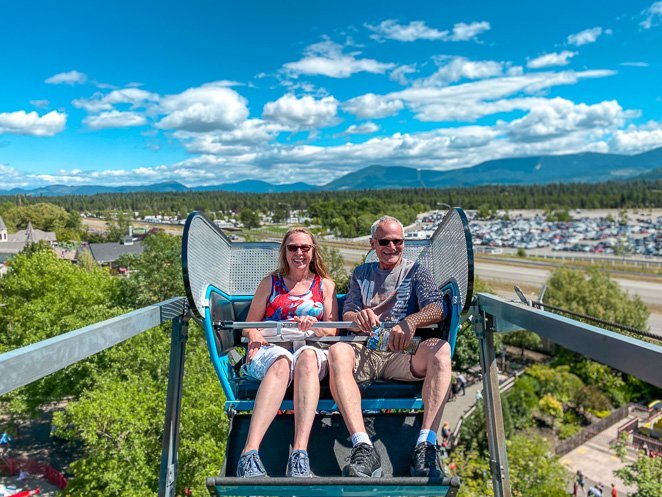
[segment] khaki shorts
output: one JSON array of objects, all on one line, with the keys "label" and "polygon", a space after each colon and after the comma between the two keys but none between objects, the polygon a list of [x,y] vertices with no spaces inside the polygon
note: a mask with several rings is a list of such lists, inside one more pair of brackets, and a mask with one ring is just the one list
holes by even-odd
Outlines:
[{"label": "khaki shorts", "polygon": [[355,354],[354,372],[353,372],[355,380],[359,383],[367,381],[380,379],[412,382],[417,381],[421,381],[425,378],[415,376],[411,370],[411,361],[413,356],[411,354],[379,351],[368,349],[363,344],[352,344]]}]

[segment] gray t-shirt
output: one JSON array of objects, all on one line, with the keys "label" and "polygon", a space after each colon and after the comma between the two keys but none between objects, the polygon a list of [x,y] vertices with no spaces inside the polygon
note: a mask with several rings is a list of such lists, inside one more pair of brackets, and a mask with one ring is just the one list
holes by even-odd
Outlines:
[{"label": "gray t-shirt", "polygon": [[400,265],[391,270],[379,268],[378,262],[365,263],[355,268],[349,286],[349,290],[344,302],[343,313],[349,311],[356,312],[371,307],[382,323],[398,323],[407,316],[412,314],[432,303],[436,302],[443,308],[442,297],[429,270],[420,264],[403,258]]}]

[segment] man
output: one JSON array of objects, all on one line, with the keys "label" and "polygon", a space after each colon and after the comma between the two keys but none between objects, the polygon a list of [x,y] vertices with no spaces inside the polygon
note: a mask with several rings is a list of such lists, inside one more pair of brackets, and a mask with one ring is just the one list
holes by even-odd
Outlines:
[{"label": "man", "polygon": [[390,329],[387,351],[370,350],[361,345],[335,343],[329,350],[329,370],[331,391],[350,433],[353,445],[349,463],[343,470],[344,476],[382,476],[381,461],[366,431],[361,410],[361,397],[357,382],[379,379],[407,381],[423,381],[423,393],[424,411],[421,431],[413,451],[410,469],[412,476],[442,477],[438,454],[437,435],[451,380],[450,345],[437,337],[423,341],[414,355],[403,353],[418,328],[438,323],[446,314],[442,297],[429,271],[420,264],[403,259],[404,233],[402,224],[394,217],[384,216],[372,225],[370,242],[379,262],[360,265],[354,270],[344,306],[343,320],[355,322],[362,333],[369,333],[375,326],[384,325]]}]

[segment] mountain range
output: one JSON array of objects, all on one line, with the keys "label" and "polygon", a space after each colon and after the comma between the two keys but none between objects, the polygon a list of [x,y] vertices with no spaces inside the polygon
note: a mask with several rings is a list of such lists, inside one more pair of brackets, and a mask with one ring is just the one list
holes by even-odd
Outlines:
[{"label": "mountain range", "polygon": [[378,165],[372,165],[345,175],[323,186],[312,185],[301,182],[275,185],[260,180],[247,180],[239,182],[189,188],[179,182],[170,182],[138,186],[113,187],[94,185],[77,186],[55,185],[28,190],[22,189],[0,190],[0,195],[12,195],[21,194],[38,196],[87,195],[102,193],[126,193],[143,191],[156,192],[223,191],[254,193],[271,193],[301,191],[327,191],[424,187],[431,188],[464,187],[492,184],[519,185],[558,183],[592,183],[613,180],[642,179],[659,179],[662,166],[662,147],[635,155],[588,153],[510,158],[487,161],[474,166],[444,171],[426,170],[400,166],[387,167]]}]

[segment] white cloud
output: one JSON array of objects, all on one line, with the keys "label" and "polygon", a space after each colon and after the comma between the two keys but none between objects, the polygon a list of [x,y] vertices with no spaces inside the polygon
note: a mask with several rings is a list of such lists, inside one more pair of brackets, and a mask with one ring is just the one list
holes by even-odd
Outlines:
[{"label": "white cloud", "polygon": [[642,15],[647,16],[640,24],[644,29],[648,29],[659,24],[662,17],[662,1],[658,1],[653,3],[650,7],[642,11]]},{"label": "white cloud", "polygon": [[196,132],[204,132],[216,130],[229,130],[241,124],[248,116],[247,102],[243,97],[233,90],[224,86],[210,83],[199,87],[189,89],[179,94],[167,96],[162,99],[159,108],[160,112],[168,115],[160,120],[158,126],[165,129],[175,129]]},{"label": "white cloud", "polygon": [[510,98],[520,93],[534,94],[548,88],[560,85],[576,84],[581,79],[611,76],[615,72],[604,70],[593,70],[580,72],[570,71],[557,72],[540,72],[511,76],[505,76],[443,87],[423,86],[416,86],[384,95],[369,94],[350,100],[345,106],[352,103],[354,107],[345,110],[366,109],[364,118],[371,118],[370,111],[379,108],[380,103],[395,101],[403,103],[415,113],[415,118],[424,121],[472,121],[488,115],[516,110],[529,110],[536,104],[538,99],[526,98]]},{"label": "white cloud", "polygon": [[468,23],[458,23],[454,25],[452,32],[445,30],[441,31],[427,26],[424,21],[413,21],[406,25],[399,24],[395,19],[390,19],[382,21],[378,26],[366,25],[366,27],[375,33],[370,37],[377,40],[389,39],[404,42],[411,42],[419,40],[464,41],[467,41],[490,29],[490,23],[485,21]]},{"label": "white cloud", "polygon": [[416,82],[417,86],[440,85],[458,81],[462,79],[484,79],[502,75],[506,66],[504,62],[488,61],[472,61],[462,57],[445,57],[437,59],[440,67],[434,74],[429,77]]},{"label": "white cloud", "polygon": [[274,102],[270,102],[264,105],[263,112],[263,118],[299,128],[316,128],[335,124],[338,106],[338,102],[335,98],[330,96],[319,99],[316,99],[309,95],[298,98],[292,94],[286,94]]},{"label": "white cloud", "polygon": [[487,31],[491,28],[489,22],[483,21],[481,22],[473,22],[468,24],[464,23],[458,23],[454,25],[452,33],[449,39],[452,41],[467,41],[477,36],[481,33]]},{"label": "white cloud", "polygon": [[622,126],[628,114],[622,108],[616,101],[604,101],[595,105],[576,104],[568,100],[560,98],[552,99],[535,99],[530,101],[531,106],[528,114],[507,124],[508,133],[515,141],[522,142],[540,141],[569,134],[582,130],[592,130],[600,135],[605,134]]},{"label": "white cloud", "polygon": [[44,83],[51,84],[64,84],[71,85],[82,84],[87,81],[87,75],[75,70],[67,72],[59,73],[46,79]]},{"label": "white cloud", "polygon": [[30,100],[29,103],[34,106],[42,109],[47,107],[51,104],[49,100],[41,99],[37,99],[39,100]]},{"label": "white cloud", "polygon": [[382,21],[378,26],[373,26],[366,24],[367,28],[375,33],[370,37],[377,40],[390,39],[405,42],[412,42],[420,39],[429,40],[439,40],[446,39],[449,35],[448,31],[441,31],[427,26],[424,21],[413,21],[406,25],[398,24],[394,18]]},{"label": "white cloud", "polygon": [[62,131],[66,124],[67,114],[54,111],[48,113],[40,116],[34,111],[27,113],[23,110],[10,113],[0,113],[0,134],[6,133],[13,134],[39,136],[52,136]]},{"label": "white cloud", "polygon": [[620,64],[621,66],[638,67],[649,67],[650,65],[649,63],[643,62],[624,62]]},{"label": "white cloud", "polygon": [[609,143],[610,150],[614,152],[623,153],[638,153],[653,149],[662,146],[662,122],[652,121],[640,127],[635,126],[631,126],[624,130],[619,130],[614,133]]},{"label": "white cloud", "polygon": [[372,122],[366,122],[358,125],[354,124],[350,125],[344,132],[343,135],[362,134],[369,134],[377,132],[380,129],[378,125]]},{"label": "white cloud", "polygon": [[581,46],[587,44],[594,43],[603,32],[603,29],[600,27],[595,27],[593,28],[587,29],[577,33],[569,35],[567,39],[568,43],[575,46]]},{"label": "white cloud", "polygon": [[324,41],[309,46],[305,51],[305,56],[301,60],[284,64],[285,71],[293,77],[297,77],[301,74],[312,75],[320,75],[335,78],[346,78],[355,73],[364,72],[376,74],[382,74],[396,66],[392,63],[383,63],[373,59],[357,58],[360,52],[348,53],[343,53],[343,47],[326,38]]},{"label": "white cloud", "polygon": [[113,128],[140,126],[146,124],[146,119],[143,115],[133,112],[121,112],[116,110],[101,112],[100,114],[86,117],[83,122],[90,128],[95,130]]},{"label": "white cloud", "polygon": [[352,99],[343,104],[343,110],[353,114],[360,118],[367,119],[371,119],[382,118],[394,115],[404,108],[403,102],[396,98],[390,98],[386,96],[377,95],[369,93]]},{"label": "white cloud", "polygon": [[406,85],[410,83],[407,77],[408,74],[412,74],[416,72],[416,64],[406,65],[399,66],[392,71],[389,75],[390,79],[397,82],[402,85]]},{"label": "white cloud", "polygon": [[112,91],[106,94],[99,92],[95,93],[91,98],[83,98],[74,100],[73,105],[78,108],[82,108],[88,112],[97,112],[114,110],[114,106],[121,104],[129,104],[132,109],[144,107],[150,103],[158,102],[160,97],[156,94],[137,88],[126,88]]},{"label": "white cloud", "polygon": [[540,56],[527,62],[527,67],[530,68],[535,69],[552,66],[564,66],[569,64],[569,60],[577,54],[577,52],[567,51],[563,51],[559,53],[551,53]]}]

